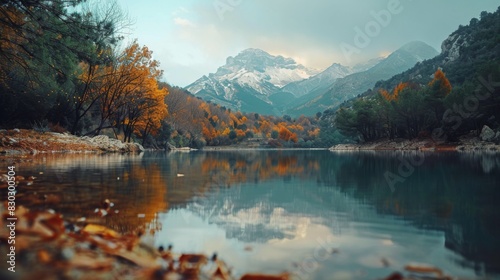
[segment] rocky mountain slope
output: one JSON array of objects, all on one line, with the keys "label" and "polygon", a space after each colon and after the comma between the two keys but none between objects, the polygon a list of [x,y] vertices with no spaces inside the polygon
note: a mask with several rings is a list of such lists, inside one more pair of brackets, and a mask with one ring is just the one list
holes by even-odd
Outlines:
[{"label": "rocky mountain slope", "polygon": [[310,69],[289,58],[274,56],[260,49],[248,49],[241,52],[236,57],[228,57],[225,65],[219,67],[217,71],[201,78],[185,88],[196,96],[235,110],[265,114],[279,115],[288,114],[296,117],[301,114],[310,115],[321,112],[330,107],[334,107],[374,86],[377,81],[389,78],[408,69],[417,63],[438,55],[437,51],[423,42],[411,42],[397,50],[386,58],[376,58],[351,68],[335,63],[323,71]]},{"label": "rocky mountain slope", "polygon": [[318,73],[317,70],[309,69],[290,58],[285,58],[281,56],[273,56],[264,51],[257,49],[248,49],[241,52],[236,57],[228,57],[225,65],[221,66],[216,72],[202,77],[193,83],[186,87],[187,90],[203,99],[212,101],[228,107],[244,111],[269,114],[275,114],[272,99],[268,98],[274,93],[279,92],[281,88],[290,83],[306,79]]},{"label": "rocky mountain slope", "polygon": [[322,93],[312,93],[308,101],[307,98],[304,103],[296,105],[287,109],[288,114],[297,116],[301,114],[311,115],[317,112],[322,112],[329,108],[338,106],[343,102],[365,92],[367,90],[373,88],[377,81],[387,79],[412,67],[417,63],[434,57],[439,54],[434,48],[422,42],[414,41],[403,46],[378,63],[374,66],[365,71],[352,74],[335,81],[332,86]]}]

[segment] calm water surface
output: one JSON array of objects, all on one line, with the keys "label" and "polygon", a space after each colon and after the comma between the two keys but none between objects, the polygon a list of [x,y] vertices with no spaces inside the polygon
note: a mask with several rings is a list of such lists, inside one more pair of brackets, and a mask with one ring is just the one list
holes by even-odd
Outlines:
[{"label": "calm water surface", "polygon": [[[69,220],[84,216],[91,221],[104,224],[122,232],[130,231],[145,224],[155,229],[154,245],[173,245],[176,252],[217,252],[238,275],[251,271],[278,273],[286,270],[303,279],[373,279],[385,276],[409,263],[434,264],[450,274],[468,279],[494,279],[500,277],[500,218],[499,214],[500,186],[500,156],[484,154],[403,153],[397,152],[335,153],[327,151],[208,151],[186,153],[149,153],[134,156],[118,155],[37,155],[32,162],[17,163],[17,173],[24,176],[38,176],[33,186],[20,186],[17,201],[32,208],[52,208],[62,212]],[[115,203],[112,213],[104,218],[95,217],[94,210],[106,197]],[[7,163],[1,162],[1,166],[5,171]]]}]

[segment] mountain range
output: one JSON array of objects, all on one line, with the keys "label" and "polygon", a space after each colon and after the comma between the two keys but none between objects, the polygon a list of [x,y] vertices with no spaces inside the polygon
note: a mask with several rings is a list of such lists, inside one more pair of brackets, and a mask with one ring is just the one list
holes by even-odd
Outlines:
[{"label": "mountain range", "polygon": [[263,114],[300,116],[300,114],[311,115],[323,111],[328,108],[337,106],[343,102],[364,92],[368,89],[373,87],[377,81],[388,79],[397,74],[409,69],[417,63],[436,56],[438,52],[433,48],[423,42],[415,41],[403,46],[385,58],[375,58],[367,62],[350,67],[335,63],[323,71],[308,68],[298,63],[291,58],[272,55],[260,49],[246,49],[234,57],[227,57],[225,65],[219,67],[215,73],[205,75],[186,87],[187,90],[196,96],[232,109]]}]

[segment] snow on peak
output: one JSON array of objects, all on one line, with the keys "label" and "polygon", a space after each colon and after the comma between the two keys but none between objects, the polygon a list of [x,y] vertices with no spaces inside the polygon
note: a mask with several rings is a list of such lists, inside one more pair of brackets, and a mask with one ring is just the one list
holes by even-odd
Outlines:
[{"label": "snow on peak", "polygon": [[200,79],[188,86],[188,90],[195,94],[208,86],[210,87],[214,82],[225,83],[222,81],[229,81],[244,86],[248,86],[265,95],[269,95],[277,88],[281,88],[292,82],[303,80],[317,74],[317,70],[309,69],[302,65],[297,63],[291,58],[286,58],[282,56],[274,56],[260,49],[250,48],[242,51],[237,55],[233,57],[231,56],[226,59],[226,64],[218,68],[216,72],[208,75],[209,79]]}]

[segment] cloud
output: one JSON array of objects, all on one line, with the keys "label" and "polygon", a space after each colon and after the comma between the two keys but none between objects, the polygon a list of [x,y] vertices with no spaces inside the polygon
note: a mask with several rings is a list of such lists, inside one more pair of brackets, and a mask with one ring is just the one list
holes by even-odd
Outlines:
[{"label": "cloud", "polygon": [[[478,17],[482,10],[495,11],[498,5],[498,0],[487,0],[476,2],[462,0],[450,1],[372,0],[337,0],[333,1],[287,0],[213,0],[207,1],[185,0],[163,1],[151,11],[147,11],[145,6],[135,5],[130,14],[152,15],[139,18],[141,22],[147,26],[137,28],[137,36],[142,43],[151,46],[165,68],[166,78],[179,85],[185,85],[199,78],[200,69],[214,71],[223,64],[228,56],[234,56],[246,48],[260,48],[272,54],[290,57],[307,66],[319,69],[325,68],[333,63],[354,64],[391,52],[410,41],[421,40],[439,50],[442,41],[461,24],[468,24],[471,17]],[[357,28],[363,30],[369,22],[374,21],[373,12],[378,12],[387,8],[389,3],[399,1],[402,8],[401,13],[392,16],[389,24],[383,27],[377,35],[370,38],[370,43],[347,60],[341,49],[342,43],[354,45]],[[216,9],[215,2],[224,4],[224,10]],[[175,78],[166,77],[169,73],[175,73]]]},{"label": "cloud", "polygon": [[179,26],[186,27],[191,27],[195,25],[190,21],[188,19],[177,17],[175,17],[174,20],[174,24]]}]

